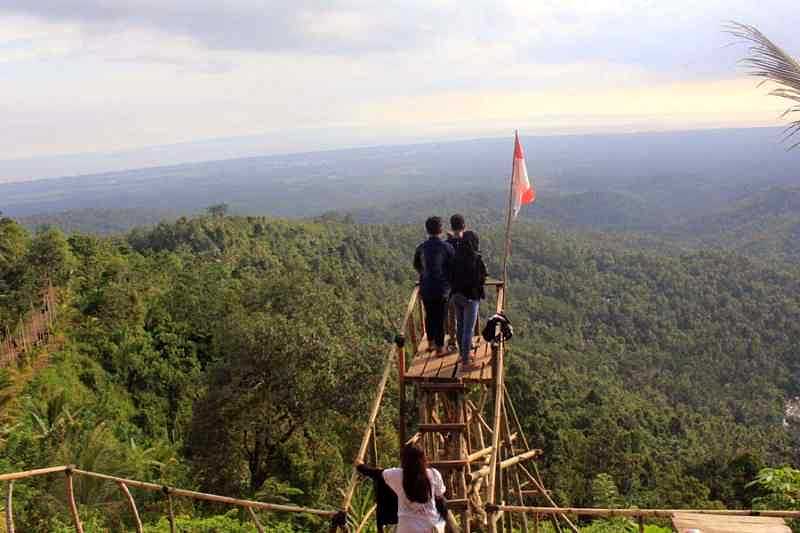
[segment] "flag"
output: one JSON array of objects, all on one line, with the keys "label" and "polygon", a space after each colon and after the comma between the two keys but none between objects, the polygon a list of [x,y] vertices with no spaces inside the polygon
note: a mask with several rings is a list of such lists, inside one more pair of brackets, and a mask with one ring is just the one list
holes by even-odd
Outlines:
[{"label": "flag", "polygon": [[514,217],[517,216],[521,206],[534,202],[536,194],[534,189],[529,180],[527,172],[523,149],[519,139],[518,133],[515,133],[515,143],[513,164],[512,177],[512,212]]}]

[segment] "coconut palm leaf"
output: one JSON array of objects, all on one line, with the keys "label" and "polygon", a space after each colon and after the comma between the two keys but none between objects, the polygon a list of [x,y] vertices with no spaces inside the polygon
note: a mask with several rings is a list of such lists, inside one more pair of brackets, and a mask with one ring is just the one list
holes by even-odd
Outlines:
[{"label": "coconut palm leaf", "polygon": [[[740,61],[745,66],[749,69],[750,75],[763,79],[760,85],[770,82],[779,86],[769,94],[796,102],[800,102],[800,63],[774,43],[753,26],[734,22],[727,25],[727,30],[731,35],[748,43],[749,47],[749,55]],[[784,140],[788,140],[800,131],[800,119],[791,122],[784,131],[785,135]],[[782,115],[783,118],[800,112],[800,104],[792,104]],[[799,146],[800,141],[791,145],[789,150]]]}]

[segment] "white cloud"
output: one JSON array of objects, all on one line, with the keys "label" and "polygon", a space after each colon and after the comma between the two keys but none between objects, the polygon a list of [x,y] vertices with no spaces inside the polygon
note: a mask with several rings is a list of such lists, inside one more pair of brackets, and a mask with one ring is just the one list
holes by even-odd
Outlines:
[{"label": "white cloud", "polygon": [[[0,159],[60,152],[104,150],[266,132],[328,131],[342,146],[359,139],[358,127],[408,139],[445,134],[474,135],[516,120],[511,108],[523,109],[527,118],[550,121],[553,128],[615,128],[666,115],[674,127],[713,122],[738,113],[749,124],[769,121],[777,104],[737,85],[714,86],[715,82],[736,76],[735,60],[743,50],[724,46],[729,40],[721,31],[721,24],[732,17],[759,25],[789,50],[800,51],[800,40],[791,24],[795,0],[676,0],[669,2],[650,0],[497,0],[493,2],[441,0],[393,2],[324,1],[268,2],[253,0],[119,0],[5,0],[0,3],[0,121],[14,134],[0,142]],[[713,112],[716,94],[728,107]],[[653,96],[632,101],[632,94]]]}]

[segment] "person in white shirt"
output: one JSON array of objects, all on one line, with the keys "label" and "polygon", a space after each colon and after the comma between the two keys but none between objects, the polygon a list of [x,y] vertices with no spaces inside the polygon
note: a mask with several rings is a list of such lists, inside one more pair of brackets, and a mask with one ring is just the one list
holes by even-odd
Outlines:
[{"label": "person in white shirt", "polygon": [[419,533],[444,532],[445,522],[437,507],[444,508],[444,495],[446,490],[443,479],[439,471],[433,468],[428,468],[425,453],[421,448],[411,444],[404,446],[401,452],[401,468],[392,468],[382,471],[383,478],[387,485],[398,495],[398,525],[396,533]]}]

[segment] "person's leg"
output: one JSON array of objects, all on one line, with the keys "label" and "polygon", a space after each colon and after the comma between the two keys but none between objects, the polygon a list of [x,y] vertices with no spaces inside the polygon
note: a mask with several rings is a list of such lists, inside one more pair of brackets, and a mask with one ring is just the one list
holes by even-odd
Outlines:
[{"label": "person's leg", "polygon": [[438,298],[428,298],[423,300],[425,311],[425,319],[426,331],[429,347],[436,349],[443,347],[444,343],[444,334],[443,330],[444,326],[444,309],[447,301],[440,297]]},{"label": "person's leg", "polygon": [[459,352],[461,356],[462,360],[464,360],[464,347],[462,342],[464,322],[464,315],[466,300],[461,294],[454,294],[451,298],[451,309],[455,310],[456,330],[456,337],[458,344]]},{"label": "person's leg", "polygon": [[462,336],[460,337],[463,348],[462,351],[462,360],[466,363],[468,362],[472,351],[472,343],[475,326],[478,316],[480,300],[476,299],[474,300],[468,300],[465,302],[463,319],[464,323]]},{"label": "person's leg", "polygon": [[456,310],[451,295],[448,305],[447,310],[446,329],[445,333],[448,343],[448,350],[453,351],[456,349],[458,336],[456,332]]},{"label": "person's leg", "polygon": [[428,351],[434,350],[434,334],[436,329],[435,320],[434,320],[436,312],[435,300],[424,298],[422,300],[424,311],[425,332],[428,342]]},{"label": "person's leg", "polygon": [[448,298],[444,297],[438,300],[437,307],[438,312],[437,329],[435,337],[435,345],[441,350],[443,350],[445,345],[445,322],[448,304]]}]

